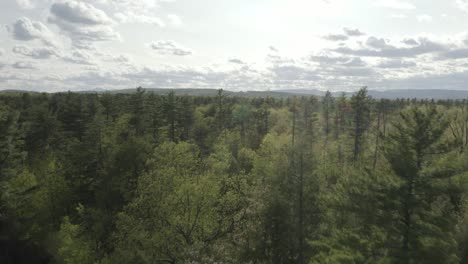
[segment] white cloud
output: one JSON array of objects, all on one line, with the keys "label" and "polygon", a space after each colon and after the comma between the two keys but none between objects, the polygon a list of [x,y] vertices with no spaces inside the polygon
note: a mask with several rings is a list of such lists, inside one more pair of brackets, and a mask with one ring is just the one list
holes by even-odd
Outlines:
[{"label": "white cloud", "polygon": [[[50,10],[49,21],[55,25],[23,18],[8,27],[16,42],[6,41],[1,47],[7,47],[7,56],[0,57],[4,66],[0,73],[0,84],[11,83],[11,87],[40,87],[44,90],[91,89],[96,87],[109,88],[125,88],[138,86],[175,88],[186,87],[245,89],[306,88],[315,87],[319,89],[348,90],[364,85],[382,88],[408,88],[443,85],[462,88],[468,79],[468,62],[468,34],[441,35],[410,35],[415,30],[409,26],[421,27],[416,23],[411,24],[395,21],[395,32],[382,31],[382,35],[366,35],[367,30],[378,33],[378,25],[367,28],[344,27],[324,37],[335,42],[316,41],[313,35],[295,50],[277,38],[266,38],[264,43],[276,43],[281,49],[266,45],[258,51],[259,58],[244,52],[243,47],[238,50],[229,49],[224,53],[222,43],[211,53],[212,43],[196,40],[181,44],[207,45],[194,56],[185,59],[174,57],[192,55],[192,50],[169,39],[147,44],[147,50],[142,49],[157,33],[179,40],[186,39],[184,31],[173,27],[178,24],[176,15],[166,13],[164,8],[158,8],[162,1],[98,0],[51,0],[48,5],[34,3],[36,7],[26,12],[37,19],[43,18],[45,13],[32,13],[59,4],[63,7]],[[400,6],[400,10],[375,10],[383,13],[384,21],[391,22],[388,18],[392,13],[402,13],[399,18],[412,17],[407,22],[416,22],[421,11],[409,12]],[[135,29],[135,40],[129,39],[122,44],[108,43],[96,46],[96,41],[102,41],[118,39],[117,29],[122,29],[122,35]],[[193,19],[192,14],[184,13],[184,23],[195,33],[206,25],[191,26]],[[330,26],[349,25],[362,25],[361,21],[352,21],[347,19]],[[159,60],[144,57],[151,52],[169,56]],[[64,46],[59,49],[44,43],[63,41]],[[166,29],[157,29],[140,23],[162,26],[167,25]],[[440,13],[427,10],[428,14],[434,14],[434,21]],[[408,30],[400,31],[399,25],[408,26]],[[253,38],[253,45],[265,45]],[[180,67],[174,64],[182,61],[188,63]],[[54,59],[40,63],[36,59]],[[227,57],[221,54],[232,54],[237,57]],[[217,33],[219,28],[214,28],[213,33]],[[23,70],[41,68],[35,71]],[[53,74],[62,76],[51,78]],[[37,0],[43,3],[50,0]],[[178,10],[171,7],[166,10]],[[131,49],[135,53],[127,54]],[[434,80],[438,84],[429,84]]]},{"label": "white cloud", "polygon": [[429,15],[425,14],[417,16],[417,20],[420,22],[428,23],[433,21],[433,17]]},{"label": "white cloud", "polygon": [[444,52],[450,50],[450,46],[446,44],[435,41],[425,37],[419,37],[417,41],[413,45],[409,47],[405,46],[402,47],[389,44],[385,39],[375,37],[371,36],[366,40],[366,46],[362,46],[358,48],[351,48],[346,46],[333,49],[331,51],[342,54],[359,56],[370,57],[383,57],[381,58],[389,57],[387,58],[394,57],[394,58],[401,57],[414,57],[425,54],[437,53]]},{"label": "white cloud", "polygon": [[17,5],[21,8],[24,9],[31,9],[35,7],[34,3],[30,0],[16,0]]},{"label": "white cloud", "polygon": [[316,55],[312,55],[308,57],[309,60],[320,64],[320,65],[325,66],[337,64],[343,64],[349,60],[350,58],[342,56],[333,56],[329,54],[320,54]]},{"label": "white cloud", "polygon": [[380,62],[377,66],[377,67],[381,68],[388,69],[405,68],[414,67],[418,64],[414,63],[416,62],[404,60],[398,59],[393,59],[389,60],[384,60]]},{"label": "white cloud", "polygon": [[110,24],[112,21],[105,12],[101,10],[96,8],[90,4],[84,2],[80,2],[72,0],[68,0],[66,1],[58,2],[53,4],[50,9],[51,14],[55,16],[55,18],[65,21],[69,23],[75,23],[89,25],[97,25]]},{"label": "white cloud", "polygon": [[331,41],[343,41],[348,40],[349,37],[347,35],[341,34],[331,34],[323,36],[323,39]]},{"label": "white cloud", "polygon": [[72,54],[63,57],[63,60],[70,63],[84,65],[96,65],[97,63],[95,60],[95,56],[89,52],[88,51],[80,50],[75,50],[70,53]]},{"label": "white cloud", "polygon": [[233,59],[229,59],[228,62],[235,64],[239,64],[242,65],[246,64],[245,62],[240,59],[236,58],[231,58]]},{"label": "white cloud", "polygon": [[468,58],[468,49],[466,48],[460,48],[458,49],[454,49],[441,54],[440,53],[440,58],[443,59],[463,59]]},{"label": "white cloud", "polygon": [[134,11],[138,12],[153,9],[157,7],[158,7],[160,1],[156,0],[105,0],[106,2],[111,4],[112,5],[117,9]]},{"label": "white cloud", "polygon": [[456,2],[455,2],[457,7],[463,11],[468,12],[468,0],[456,0]]},{"label": "white cloud", "polygon": [[456,90],[465,87],[465,85],[468,81],[468,71],[457,71],[445,73],[443,72],[437,72],[430,74],[424,74],[414,75],[402,78],[389,78],[382,80],[376,82],[371,84],[380,87],[384,87],[387,89],[452,89]]},{"label": "white cloud", "polygon": [[389,16],[391,17],[389,18],[398,19],[404,19],[408,17],[407,15],[403,14],[393,14]]},{"label": "white cloud", "polygon": [[48,45],[54,45],[54,37],[53,33],[49,30],[47,26],[42,23],[37,21],[33,21],[26,17],[21,17],[12,25],[7,27],[12,34],[15,39],[23,41],[39,40]]},{"label": "white cloud", "polygon": [[413,46],[417,46],[419,44],[415,39],[411,38],[406,38],[402,40],[402,43],[406,44],[404,45]]},{"label": "white cloud", "polygon": [[51,15],[48,20],[51,23],[55,24],[72,39],[72,42],[75,47],[82,48],[88,48],[92,46],[93,42],[115,40],[120,39],[120,34],[114,31],[112,26],[113,22],[107,15],[105,12],[87,3],[81,2],[77,2],[73,0],[67,0],[53,4],[51,8]]},{"label": "white cloud", "polygon": [[108,54],[103,54],[103,60],[108,62],[112,62],[126,64],[130,63],[132,60],[131,56],[123,54],[118,55]]},{"label": "white cloud", "polygon": [[389,47],[386,40],[382,38],[378,38],[373,36],[370,36],[366,41],[366,45],[372,48],[380,49],[384,49]]},{"label": "white cloud", "polygon": [[354,37],[366,35],[365,33],[360,31],[359,29],[355,29],[344,27],[343,30],[346,35],[352,37]]},{"label": "white cloud", "polygon": [[13,47],[12,52],[20,55],[30,57],[36,59],[48,59],[54,57],[58,57],[59,55],[58,51],[55,49],[51,47],[30,48],[30,47],[22,45],[15,45],[17,46]]},{"label": "white cloud", "polygon": [[381,6],[382,7],[396,9],[411,10],[416,8],[414,5],[408,2],[401,0],[377,0],[373,3],[377,6]]},{"label": "white cloud", "polygon": [[174,41],[170,40],[164,40],[160,41],[157,41],[150,44],[149,45],[152,49],[156,51],[160,54],[167,55],[185,56],[193,54],[191,50],[184,47]]},{"label": "white cloud", "polygon": [[33,63],[25,61],[21,61],[17,62],[11,65],[14,68],[23,70],[24,69],[36,69],[35,65]]},{"label": "white cloud", "polygon": [[175,26],[179,26],[183,24],[181,18],[178,16],[174,14],[171,14],[167,15],[167,17],[171,25]]},{"label": "white cloud", "polygon": [[121,13],[123,12],[119,12],[114,14],[114,16],[117,21],[121,23],[138,23],[151,24],[156,25],[160,27],[165,27],[165,23],[159,18],[157,17],[134,13],[133,12],[129,12]]},{"label": "white cloud", "polygon": [[269,46],[269,50],[272,52],[278,52],[278,49],[277,48],[273,46]]},{"label": "white cloud", "polygon": [[271,51],[274,53],[272,54],[268,54],[266,58],[266,61],[270,63],[279,65],[280,64],[288,64],[296,62],[294,60],[294,59],[287,57],[286,57],[279,55],[279,52]]},{"label": "white cloud", "polygon": [[[162,27],[166,26],[166,23],[159,17],[155,15],[162,2],[171,2],[166,0],[102,0],[114,11],[113,16],[118,22],[123,23],[139,23],[150,24]],[[170,24],[179,25],[181,22],[180,18],[175,15],[171,14],[166,16]]]}]

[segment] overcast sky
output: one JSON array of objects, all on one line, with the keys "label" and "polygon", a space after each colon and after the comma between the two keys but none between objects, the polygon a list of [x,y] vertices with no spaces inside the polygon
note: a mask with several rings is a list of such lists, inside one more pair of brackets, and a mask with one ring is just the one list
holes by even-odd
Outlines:
[{"label": "overcast sky", "polygon": [[139,86],[169,88],[222,88],[232,90],[317,89],[337,91],[354,90],[362,86],[377,90],[394,89],[468,89],[468,0],[224,0],[0,0],[0,89],[23,89],[39,91],[49,91],[130,88]]}]

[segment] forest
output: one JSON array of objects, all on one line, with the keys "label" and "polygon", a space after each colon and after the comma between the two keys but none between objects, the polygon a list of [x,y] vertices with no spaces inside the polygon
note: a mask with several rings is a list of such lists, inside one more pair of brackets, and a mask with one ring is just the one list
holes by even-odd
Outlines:
[{"label": "forest", "polygon": [[219,90],[215,96],[175,95],[173,91],[161,96],[139,88],[131,93],[0,93],[0,263],[108,264],[112,263],[255,264],[363,264],[367,263],[388,264],[468,264],[468,102],[464,100],[373,99],[364,87],[351,96],[334,96],[328,91],[325,96],[253,97],[238,97]]}]

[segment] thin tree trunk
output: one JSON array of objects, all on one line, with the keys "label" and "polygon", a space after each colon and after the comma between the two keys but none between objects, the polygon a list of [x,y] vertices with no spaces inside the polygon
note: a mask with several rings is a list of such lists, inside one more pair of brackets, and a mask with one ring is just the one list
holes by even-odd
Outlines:
[{"label": "thin tree trunk", "polygon": [[377,132],[376,137],[375,148],[373,162],[373,170],[375,170],[377,162],[378,152],[380,137],[380,131],[381,115],[382,114],[378,113],[377,126]]},{"label": "thin tree trunk", "polygon": [[408,183],[408,187],[406,196],[405,201],[403,215],[403,219],[405,227],[403,233],[403,239],[402,252],[403,250],[402,263],[405,264],[409,264],[410,262],[410,249],[409,245],[411,237],[412,221],[412,216],[411,203],[413,192],[413,181],[411,178]]},{"label": "thin tree trunk", "polygon": [[303,206],[303,154],[301,150],[300,159],[300,163],[299,184],[299,264],[304,264],[304,233]]}]

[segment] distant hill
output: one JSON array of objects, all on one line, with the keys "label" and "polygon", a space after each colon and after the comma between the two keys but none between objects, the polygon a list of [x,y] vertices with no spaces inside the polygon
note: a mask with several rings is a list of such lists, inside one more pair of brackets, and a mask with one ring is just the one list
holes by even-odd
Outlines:
[{"label": "distant hill", "polygon": [[[173,91],[177,95],[202,96],[216,96],[218,92],[218,89],[201,89],[181,88],[177,89],[159,88],[144,88],[146,92],[151,93],[162,95],[167,94]],[[266,96],[275,97],[284,97],[291,96],[291,93],[280,91],[243,91],[237,92],[226,90],[224,90],[223,93],[228,95],[244,97],[268,97]],[[114,94],[120,94],[133,93],[137,90],[133,88],[134,89],[112,90],[101,90],[83,91],[79,93],[104,93],[106,92]]]},{"label": "distant hill", "polygon": [[[425,89],[396,89],[380,91],[374,90],[369,90],[369,95],[378,99],[395,99],[400,98],[433,99],[437,100],[442,99],[468,99],[468,91],[460,90]],[[302,96],[321,96],[325,95],[325,91],[314,89],[292,89],[290,90],[256,91],[243,91],[237,92],[224,90],[224,93],[228,95],[244,97],[286,97],[295,95]],[[199,89],[183,88],[179,89],[157,88],[145,88],[146,92],[162,95],[167,94],[172,91],[177,95],[202,96],[213,96],[217,95],[217,89]],[[107,90],[99,88],[87,91],[78,91],[78,93],[101,93],[124,94],[134,93],[137,89]],[[28,92],[21,90],[2,90],[0,94],[10,94]],[[336,97],[342,95],[343,93],[347,96],[352,96],[355,92],[332,92],[332,95]]]},{"label": "distant hill", "polygon": [[406,98],[429,99],[464,99],[468,98],[468,91],[458,90],[437,90],[425,89],[423,90],[397,90],[377,91],[370,90],[369,93],[372,97],[377,98],[393,99],[400,98]]},{"label": "distant hill", "polygon": [[[422,99],[463,99],[468,98],[468,91],[460,90],[453,90],[431,89],[396,89],[392,90],[383,90],[385,91],[369,90],[368,94],[374,98],[383,99],[411,98]],[[324,91],[313,89],[308,90],[277,90],[276,92],[288,93],[298,95],[308,95],[321,96],[326,95]],[[347,96],[352,96],[355,92],[332,92],[332,95],[335,97],[339,96],[344,93]]]},{"label": "distant hill", "polygon": [[13,94],[30,93],[39,93],[39,92],[24,90],[20,90],[8,89],[6,90],[0,90],[0,94]]}]

